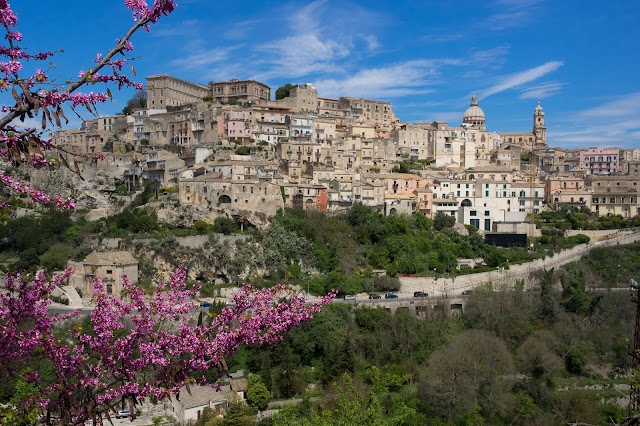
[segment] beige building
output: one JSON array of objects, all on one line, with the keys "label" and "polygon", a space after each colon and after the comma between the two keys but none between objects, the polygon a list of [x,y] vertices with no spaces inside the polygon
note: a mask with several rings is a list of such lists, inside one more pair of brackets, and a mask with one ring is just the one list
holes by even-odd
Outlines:
[{"label": "beige building", "polygon": [[539,101],[538,104],[534,110],[533,117],[533,127],[531,132],[499,132],[503,142],[507,142],[517,144],[530,149],[546,146],[546,127],[544,119],[545,115]]},{"label": "beige building", "polygon": [[296,114],[302,114],[311,112],[315,114],[317,112],[319,105],[317,90],[315,85],[310,83],[300,84],[292,86],[288,97],[275,101],[279,104],[289,109]]},{"label": "beige building", "polygon": [[228,179],[221,179],[215,172],[190,179],[180,179],[178,183],[179,198],[181,203],[207,208],[213,212],[223,212],[231,216],[240,216],[244,213],[259,214],[265,214],[269,217],[275,215],[278,209],[285,208],[280,186],[270,182],[257,180],[239,181]]},{"label": "beige building", "polygon": [[109,251],[107,252],[93,252],[86,257],[82,262],[69,261],[67,267],[72,270],[72,275],[70,278],[70,285],[81,290],[84,295],[92,295],[94,291],[94,280],[97,278],[101,279],[106,289],[106,294],[120,297],[123,284],[123,275],[127,276],[131,283],[138,283],[138,261],[134,258],[132,254],[126,251]]},{"label": "beige building", "polygon": [[271,96],[270,87],[260,82],[253,80],[242,80],[232,79],[224,82],[214,82],[210,83],[210,95],[213,100],[223,104],[234,103],[242,104],[263,103],[270,101]]},{"label": "beige building", "polygon": [[396,120],[392,110],[392,104],[389,102],[348,97],[341,97],[339,100],[339,109],[343,111],[346,117],[352,118],[358,122],[365,123],[388,124],[392,123]]},{"label": "beige building", "polygon": [[434,129],[432,125],[418,124],[402,124],[391,130],[390,136],[397,148],[397,152],[399,152],[401,157],[408,157],[413,160],[425,160],[434,158],[434,146],[433,142],[434,134]]},{"label": "beige building", "polygon": [[204,85],[192,83],[186,81],[166,74],[159,74],[146,77],[147,93],[147,107],[153,109],[164,108],[192,103],[197,103],[202,102],[204,97],[211,96],[211,89]]},{"label": "beige building", "polygon": [[639,214],[638,188],[640,179],[636,176],[625,176],[589,175],[585,177],[585,185],[590,188],[592,192],[591,209],[599,215],[620,215],[623,217],[631,217]]}]

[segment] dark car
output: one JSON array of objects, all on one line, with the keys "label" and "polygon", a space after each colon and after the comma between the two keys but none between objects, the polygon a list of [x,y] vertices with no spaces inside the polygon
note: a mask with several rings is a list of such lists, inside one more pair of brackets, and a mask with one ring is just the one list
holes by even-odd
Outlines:
[{"label": "dark car", "polygon": [[200,303],[200,307],[211,307],[211,303],[210,303],[206,301],[201,301]]},{"label": "dark car", "polygon": [[386,295],[385,293],[385,298],[389,299],[390,298],[398,298],[398,296],[396,294],[388,293]]},{"label": "dark car", "polygon": [[421,291],[416,291],[415,293],[414,291],[413,297],[428,297],[428,293]]},{"label": "dark car", "polygon": [[473,292],[473,290],[466,290],[462,292],[463,297],[464,296],[471,295]]},{"label": "dark car", "polygon": [[369,294],[369,299],[381,299],[381,296],[377,294]]}]

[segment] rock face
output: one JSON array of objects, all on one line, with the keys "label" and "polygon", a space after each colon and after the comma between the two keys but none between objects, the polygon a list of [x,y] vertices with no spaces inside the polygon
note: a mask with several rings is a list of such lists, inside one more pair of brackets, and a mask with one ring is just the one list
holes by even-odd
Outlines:
[{"label": "rock face", "polygon": [[467,236],[469,235],[469,231],[468,230],[464,225],[459,223],[455,223],[453,227],[453,230],[459,233],[460,235]]},{"label": "rock face", "polygon": [[172,200],[150,203],[149,206],[155,210],[159,221],[167,223],[175,226],[188,228],[192,227],[195,221],[200,220],[213,225],[216,218],[221,217],[229,218],[241,223],[241,226],[248,226],[263,229],[269,225],[266,215],[259,212],[242,211],[234,209],[218,209],[186,204],[181,204],[178,200]]}]

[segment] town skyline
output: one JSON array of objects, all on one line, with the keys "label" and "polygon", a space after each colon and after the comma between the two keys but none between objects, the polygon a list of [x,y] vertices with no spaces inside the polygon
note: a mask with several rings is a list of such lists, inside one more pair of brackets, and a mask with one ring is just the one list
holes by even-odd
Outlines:
[{"label": "town skyline", "polygon": [[[639,38],[635,26],[640,8],[632,2],[618,2],[603,9],[595,2],[560,4],[539,0],[496,0],[471,10],[461,2],[418,5],[402,2],[391,6],[376,2],[336,2],[321,0],[302,5],[290,2],[275,7],[252,2],[240,5],[189,0],[180,2],[172,21],[160,22],[148,37],[133,38],[138,58],[134,64],[140,82],[147,75],[166,73],[194,82],[223,81],[231,78],[260,80],[271,87],[273,94],[281,84],[315,83],[319,96],[332,97],[348,96],[390,101],[399,120],[409,122],[442,120],[458,126],[474,92],[486,114],[488,131],[502,132],[529,127],[531,112],[539,100],[548,116],[548,145],[569,148],[596,146],[640,147],[640,123],[637,118],[640,102],[640,88],[632,75],[639,58],[629,52],[631,40]],[[85,21],[75,22],[66,38],[86,34],[70,47],[66,40],[50,40],[43,37],[61,23],[70,22],[70,12],[77,6],[75,0],[61,5],[40,5],[52,19],[42,25],[25,30],[25,37],[38,40],[37,48],[54,49],[67,46],[54,71],[64,79],[88,65],[75,59],[97,53],[103,45],[107,47],[118,30],[119,17],[125,23],[129,17],[116,6],[96,5]],[[124,90],[98,111],[106,115],[120,111],[132,93]],[[29,21],[27,5],[17,5],[18,18]]]}]

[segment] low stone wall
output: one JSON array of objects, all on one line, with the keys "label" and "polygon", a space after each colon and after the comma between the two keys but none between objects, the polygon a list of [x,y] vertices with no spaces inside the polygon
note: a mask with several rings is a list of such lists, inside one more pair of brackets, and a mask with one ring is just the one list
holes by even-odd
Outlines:
[{"label": "low stone wall", "polygon": [[578,260],[594,248],[629,244],[640,240],[640,232],[636,230],[617,230],[612,238],[594,243],[582,244],[566,250],[549,257],[518,265],[514,265],[509,268],[494,271],[475,274],[463,275],[455,278],[409,277],[400,277],[401,288],[400,293],[405,294],[411,294],[415,291],[424,291],[432,295],[452,295],[491,282],[496,289],[502,286],[513,286],[516,280],[523,280],[527,289],[536,284],[537,276],[540,272],[565,265]]}]

